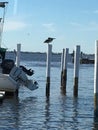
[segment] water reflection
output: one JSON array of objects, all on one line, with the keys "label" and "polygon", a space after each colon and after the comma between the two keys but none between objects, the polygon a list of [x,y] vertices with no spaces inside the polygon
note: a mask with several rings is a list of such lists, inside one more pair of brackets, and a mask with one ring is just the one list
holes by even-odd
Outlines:
[{"label": "water reflection", "polygon": [[[27,124],[32,124],[31,121],[32,123],[31,116],[32,118],[31,114],[32,115],[31,113],[33,113],[33,110],[37,111],[36,110],[34,104],[36,104],[35,101],[36,103],[36,98],[34,97],[25,98],[24,100],[20,100],[19,97],[15,96],[11,97],[9,97],[5,98],[1,105],[0,106],[0,129],[7,130],[5,129],[9,130],[13,129],[16,130],[20,129],[20,128],[25,130],[25,129],[29,128],[29,125]],[[33,107],[34,105],[34,109],[33,109],[32,105]],[[30,104],[32,103],[33,105]],[[32,110],[31,108],[32,107]]]},{"label": "water reflection", "polygon": [[98,130],[98,110],[95,106],[94,109],[95,107],[94,114],[94,126],[93,130]]},{"label": "water reflection", "polygon": [[[66,121],[67,122],[68,121],[66,117],[67,117],[67,111],[66,107],[67,97],[66,98],[65,93],[61,93],[62,95],[60,99],[60,106],[61,104],[60,108],[61,112],[61,116],[60,123],[61,121],[60,128],[63,129],[67,128],[66,124],[67,125]],[[64,92],[63,90],[62,92]]]},{"label": "water reflection", "polygon": [[11,98],[13,97],[8,97],[5,99],[4,100],[2,103],[2,105],[0,107],[0,129],[6,129],[7,128],[9,130],[13,128],[17,128],[17,127],[19,123],[19,105],[18,107],[19,102],[19,98],[15,96],[16,97]]},{"label": "water reflection", "polygon": [[63,86],[59,87],[61,88],[60,91],[63,96],[66,95],[66,85],[65,87]]},{"label": "water reflection", "polygon": [[79,115],[78,110],[78,98],[73,98],[73,99],[69,97],[63,95],[60,102],[61,104],[62,118],[61,122],[62,124],[61,128],[65,129],[70,128],[68,129],[78,130],[78,113]]},{"label": "water reflection", "polygon": [[91,130],[98,130],[98,124],[94,123],[94,128]]},{"label": "water reflection", "polygon": [[50,97],[46,98],[45,111],[45,121],[44,122],[45,128],[49,129],[50,127],[48,123],[49,123],[51,117],[50,116],[50,98],[48,98]]},{"label": "water reflection", "polygon": [[78,98],[74,98],[73,101],[73,113],[72,117],[73,121],[73,128],[74,130],[78,130],[78,125],[79,127],[78,122],[78,114],[79,116],[78,107]]},{"label": "water reflection", "polygon": [[[16,97],[12,98],[8,98],[4,100],[4,101],[0,106],[0,129],[6,130],[6,129],[10,130],[12,129],[16,130],[21,129],[25,130],[26,129],[30,129],[34,128],[36,130],[46,129],[48,130],[55,129],[53,130],[67,129],[72,130],[87,129],[92,128],[92,130],[98,130],[98,125],[94,123],[94,124],[95,125],[90,127],[90,124],[88,124],[91,122],[92,118],[90,120],[90,116],[89,113],[85,112],[85,108],[89,108],[88,107],[84,107],[88,102],[82,102],[81,98],[75,98],[63,95],[61,95],[57,97],[56,96],[56,100],[53,99],[53,97],[47,98],[42,100],[42,97],[38,99],[37,97],[24,97],[23,100],[21,96],[21,98]],[[90,112],[90,108],[88,111]],[[84,108],[84,112],[83,109],[83,108]]]}]

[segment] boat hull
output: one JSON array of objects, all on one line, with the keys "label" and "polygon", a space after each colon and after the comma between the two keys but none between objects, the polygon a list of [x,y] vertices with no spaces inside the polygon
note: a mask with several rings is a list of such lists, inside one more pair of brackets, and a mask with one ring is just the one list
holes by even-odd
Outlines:
[{"label": "boat hull", "polygon": [[10,92],[14,92],[18,89],[18,85],[17,82],[12,79],[9,75],[5,74],[0,74],[0,91]]}]

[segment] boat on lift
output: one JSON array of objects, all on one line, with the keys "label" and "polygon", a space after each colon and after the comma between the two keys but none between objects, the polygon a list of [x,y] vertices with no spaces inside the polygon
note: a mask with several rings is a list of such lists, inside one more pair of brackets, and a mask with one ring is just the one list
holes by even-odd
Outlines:
[{"label": "boat on lift", "polygon": [[15,60],[10,59],[6,59],[5,54],[6,54],[6,50],[8,49],[1,47],[2,36],[4,23],[5,13],[6,6],[8,5],[8,2],[0,2],[0,8],[3,9],[3,15],[0,19],[0,91],[4,91],[6,93],[12,93],[17,92],[20,87],[20,86],[24,86],[31,90],[34,90],[38,88],[38,83],[36,81],[28,79],[28,76],[32,76],[34,73],[34,71],[30,69],[29,70],[23,66],[19,66],[17,67],[14,61]]}]

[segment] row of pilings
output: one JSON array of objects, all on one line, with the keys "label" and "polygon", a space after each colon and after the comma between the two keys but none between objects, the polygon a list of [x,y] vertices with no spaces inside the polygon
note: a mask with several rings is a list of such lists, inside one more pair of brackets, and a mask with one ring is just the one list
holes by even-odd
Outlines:
[{"label": "row of pilings", "polygon": [[[64,48],[61,56],[61,90],[62,90],[64,94],[66,94],[66,90],[67,78],[67,68],[69,53],[69,48],[66,48],[65,50]],[[76,98],[78,95],[78,84],[79,72],[80,56],[80,47],[78,44],[75,48],[74,63],[74,91],[73,93]],[[48,45],[47,48],[47,58],[46,67],[47,65],[46,70],[46,96],[49,97],[50,95],[50,75],[51,61],[52,49],[52,45],[50,44],[46,44]]]},{"label": "row of pilings", "polygon": [[[95,45],[95,54],[94,69],[94,118],[96,123],[98,123],[98,40],[96,40]],[[66,92],[67,76],[67,68],[68,58],[69,52],[69,48],[66,48],[65,50],[64,48],[61,56],[61,89],[66,96]],[[79,72],[80,56],[80,45],[77,45],[76,47],[75,45],[74,61],[74,77],[73,92],[74,97],[78,97],[78,88],[79,76]],[[46,75],[46,97],[50,98],[49,97],[50,95],[50,77],[51,59],[52,49],[52,45],[50,44],[46,44],[48,45],[47,48],[47,60]]]}]

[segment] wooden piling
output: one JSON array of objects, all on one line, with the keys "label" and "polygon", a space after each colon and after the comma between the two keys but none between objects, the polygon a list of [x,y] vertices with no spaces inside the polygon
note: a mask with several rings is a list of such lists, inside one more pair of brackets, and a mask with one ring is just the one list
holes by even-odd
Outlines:
[{"label": "wooden piling", "polygon": [[[17,51],[16,62],[16,66],[19,67],[20,65],[20,58],[21,48],[21,44],[17,44]],[[16,94],[18,97],[18,89],[17,89],[14,94]]]},{"label": "wooden piling", "polygon": [[94,73],[94,116],[95,122],[98,122],[98,39],[95,43],[95,60]]},{"label": "wooden piling", "polygon": [[64,57],[65,49],[63,49],[63,51],[61,55],[61,88],[63,84],[63,75],[64,63]]},{"label": "wooden piling", "polygon": [[16,62],[16,66],[19,67],[20,65],[20,56],[21,48],[21,44],[17,44],[17,51]]},{"label": "wooden piling", "polygon": [[64,52],[64,65],[62,79],[62,92],[63,90],[66,95],[66,90],[67,76],[67,69],[68,57],[69,49],[67,47],[66,50]]},{"label": "wooden piling", "polygon": [[46,44],[48,45],[47,56],[47,61],[46,65],[47,63],[46,74],[46,96],[49,97],[50,95],[50,73],[51,63],[51,59],[52,49],[52,45],[50,44]]},{"label": "wooden piling", "polygon": [[75,48],[74,62],[74,96],[77,97],[78,95],[78,82],[79,78],[78,80],[79,76],[79,71],[80,57],[80,46],[78,44]]}]

